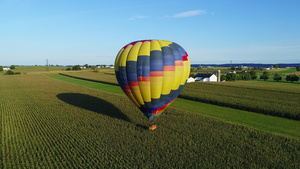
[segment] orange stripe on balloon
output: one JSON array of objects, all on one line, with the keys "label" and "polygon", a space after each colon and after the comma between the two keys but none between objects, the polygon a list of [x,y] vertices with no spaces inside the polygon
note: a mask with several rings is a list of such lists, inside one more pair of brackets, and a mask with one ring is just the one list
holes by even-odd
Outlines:
[{"label": "orange stripe on balloon", "polygon": [[163,70],[166,71],[175,71],[175,66],[163,66]]},{"label": "orange stripe on balloon", "polygon": [[175,61],[175,66],[183,66],[183,61],[179,60],[180,61]]},{"label": "orange stripe on balloon", "polygon": [[163,71],[150,71],[150,77],[158,77],[163,76]]}]

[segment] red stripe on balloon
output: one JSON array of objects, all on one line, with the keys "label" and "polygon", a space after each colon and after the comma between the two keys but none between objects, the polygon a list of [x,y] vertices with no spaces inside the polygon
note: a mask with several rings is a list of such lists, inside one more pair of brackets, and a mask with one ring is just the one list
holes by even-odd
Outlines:
[{"label": "red stripe on balloon", "polygon": [[130,90],[130,87],[128,85],[124,85],[126,86],[123,86],[123,90]]},{"label": "red stripe on balloon", "polygon": [[139,76],[137,77],[138,81],[142,81],[149,82],[150,81],[150,77]]},{"label": "red stripe on balloon", "polygon": [[187,56],[182,56],[182,60],[185,61],[187,61],[187,59],[188,61]]},{"label": "red stripe on balloon", "polygon": [[138,86],[138,81],[129,81],[129,86]]}]

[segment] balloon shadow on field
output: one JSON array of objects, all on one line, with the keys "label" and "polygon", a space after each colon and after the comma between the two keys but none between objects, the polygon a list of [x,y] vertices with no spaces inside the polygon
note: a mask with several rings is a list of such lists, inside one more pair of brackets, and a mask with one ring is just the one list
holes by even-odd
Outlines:
[{"label": "balloon shadow on field", "polygon": [[92,96],[84,94],[76,93],[62,93],[57,95],[57,98],[71,105],[78,107],[101,114],[115,118],[116,118],[129,122],[131,122],[130,119],[117,108],[112,104],[108,102],[97,97]]}]

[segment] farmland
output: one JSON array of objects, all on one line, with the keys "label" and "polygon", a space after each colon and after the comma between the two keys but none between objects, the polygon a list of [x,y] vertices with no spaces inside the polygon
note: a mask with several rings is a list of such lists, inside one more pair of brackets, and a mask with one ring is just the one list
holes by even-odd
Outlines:
[{"label": "farmland", "polygon": [[227,85],[227,83],[201,83],[199,86],[199,83],[190,83],[192,84],[187,84],[186,89],[180,95],[181,99],[182,98],[208,103],[250,111],[271,115],[293,119],[300,120],[300,107],[299,103],[300,97],[300,86],[281,86],[279,91],[273,89],[267,86],[260,88],[249,87],[243,86],[236,86],[237,82],[233,85]]},{"label": "farmland", "polygon": [[2,99],[0,104],[1,120],[1,146],[3,159],[0,168],[41,168],[45,167],[58,168],[87,168],[92,167],[121,168],[172,168],[177,167],[194,168],[238,167],[251,168],[273,168],[277,167],[294,168],[299,167],[300,143],[299,138],[281,136],[242,125],[227,122],[170,106],[157,120],[159,127],[154,133],[147,130],[148,121],[130,101],[122,94],[121,90],[105,84],[100,90],[95,86],[86,86],[81,82],[74,84],[37,73],[30,73],[24,75],[0,76],[0,94]]},{"label": "farmland", "polygon": [[[195,83],[187,84],[185,88],[187,88],[178,96],[181,98],[213,104],[244,110],[251,111],[264,114],[277,116],[291,119],[300,120],[300,107],[299,103],[300,97],[300,84],[282,83],[271,82],[255,81],[240,81],[238,82],[214,83]],[[102,73],[96,73],[85,71],[76,73],[71,72],[63,73],[72,77],[78,77],[84,79],[89,79],[100,82],[103,81],[113,84],[118,84],[114,77],[113,73],[106,72]]]}]

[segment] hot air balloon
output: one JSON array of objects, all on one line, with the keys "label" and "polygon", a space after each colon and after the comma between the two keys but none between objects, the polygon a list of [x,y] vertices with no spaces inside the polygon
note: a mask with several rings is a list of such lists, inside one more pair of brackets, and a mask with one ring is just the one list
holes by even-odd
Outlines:
[{"label": "hot air balloon", "polygon": [[[115,73],[118,82],[123,91],[128,97],[144,114],[149,120],[153,122],[153,118],[160,115],[177,97],[183,89],[189,76],[190,70],[190,62],[189,57],[185,50],[179,45],[173,42],[164,40],[139,40],[125,45],[118,53],[115,60]],[[156,128],[156,124],[151,123],[148,129],[152,130]]]}]

